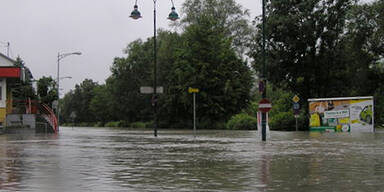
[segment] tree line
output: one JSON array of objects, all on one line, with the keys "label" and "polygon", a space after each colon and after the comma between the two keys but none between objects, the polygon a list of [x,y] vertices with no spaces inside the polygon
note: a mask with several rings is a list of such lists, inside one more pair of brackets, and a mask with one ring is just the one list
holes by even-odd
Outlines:
[{"label": "tree line", "polygon": [[[192,122],[192,95],[187,92],[189,87],[201,89],[197,96],[198,104],[197,112],[199,128],[224,128],[231,119],[237,119],[254,117],[260,95],[257,91],[257,83],[262,71],[262,21],[260,15],[250,21],[248,11],[233,0],[186,0],[183,6],[184,17],[176,26],[181,32],[159,30],[157,39],[158,85],[164,86],[164,93],[157,98],[140,93],[140,86],[153,86],[153,38],[134,40],[124,49],[125,57],[115,57],[110,68],[111,74],[102,85],[88,78],[60,99],[62,123],[83,123],[104,125],[110,122],[116,122],[121,126],[129,126],[140,121],[151,127],[153,116],[152,99],[158,99],[160,127],[173,128],[183,128],[190,127]],[[384,53],[384,2],[379,0],[368,3],[357,2],[353,0],[309,0],[303,1],[288,0],[284,1],[266,1],[266,39],[268,95],[274,106],[270,114],[271,128],[288,130],[295,126],[292,112],[291,97],[296,94],[301,98],[302,109],[301,120],[303,129],[307,128],[307,112],[306,99],[311,98],[356,96],[375,96],[375,122],[379,125],[384,123]]]}]

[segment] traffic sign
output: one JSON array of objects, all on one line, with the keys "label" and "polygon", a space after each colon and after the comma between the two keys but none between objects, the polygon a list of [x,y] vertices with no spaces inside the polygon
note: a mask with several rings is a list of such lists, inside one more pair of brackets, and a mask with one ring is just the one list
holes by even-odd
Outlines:
[{"label": "traffic sign", "polygon": [[268,99],[264,98],[265,99],[261,99],[259,102],[259,109],[260,111],[265,113],[270,111],[272,107],[272,105],[270,101]]},{"label": "traffic sign", "polygon": [[295,110],[299,110],[300,108],[300,104],[298,103],[293,103],[293,109]]},{"label": "traffic sign", "polygon": [[296,95],[292,98],[293,102],[298,103],[300,100],[300,98]]},{"label": "traffic sign", "polygon": [[[153,87],[143,86],[144,87],[140,87],[140,93],[145,94],[150,94],[154,93],[154,91]],[[156,89],[156,93],[162,94],[164,92],[164,88],[162,86],[158,86]]]},{"label": "traffic sign", "polygon": [[189,87],[188,90],[189,93],[198,93],[199,91],[199,89],[197,88],[193,88]]}]

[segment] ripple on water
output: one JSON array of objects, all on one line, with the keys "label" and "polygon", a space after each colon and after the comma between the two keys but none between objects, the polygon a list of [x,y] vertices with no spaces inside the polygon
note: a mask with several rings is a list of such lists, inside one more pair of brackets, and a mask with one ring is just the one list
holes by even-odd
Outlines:
[{"label": "ripple on water", "polygon": [[315,134],[300,132],[271,132],[271,138],[265,143],[256,139],[258,133],[254,131],[198,131],[197,137],[193,137],[193,132],[188,130],[159,130],[159,138],[154,138],[151,130],[133,130],[98,128],[63,128],[57,137],[41,135],[17,137],[4,135],[0,137],[0,190],[21,191],[183,191],[349,191],[378,191],[384,187],[381,181],[384,176],[384,134]]}]

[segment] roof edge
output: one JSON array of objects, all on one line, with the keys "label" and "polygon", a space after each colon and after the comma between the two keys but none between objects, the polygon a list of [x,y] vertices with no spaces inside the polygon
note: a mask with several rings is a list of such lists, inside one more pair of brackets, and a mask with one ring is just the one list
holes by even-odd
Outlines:
[{"label": "roof edge", "polygon": [[309,99],[306,101],[331,101],[346,100],[353,100],[368,99],[372,99],[375,97],[371,96],[358,96],[356,97],[343,97],[327,98],[318,98],[314,99],[316,98]]},{"label": "roof edge", "polygon": [[0,52],[0,56],[3,57],[8,60],[15,64],[16,62],[16,61],[9,57],[5,55]]}]

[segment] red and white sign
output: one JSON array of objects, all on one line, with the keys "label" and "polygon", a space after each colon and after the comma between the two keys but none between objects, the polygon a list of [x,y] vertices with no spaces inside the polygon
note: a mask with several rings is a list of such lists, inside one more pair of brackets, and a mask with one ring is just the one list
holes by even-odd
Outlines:
[{"label": "red and white sign", "polygon": [[265,99],[260,100],[259,103],[259,109],[260,111],[265,113],[270,111],[272,107],[272,106],[271,102],[267,99],[263,98]]}]

